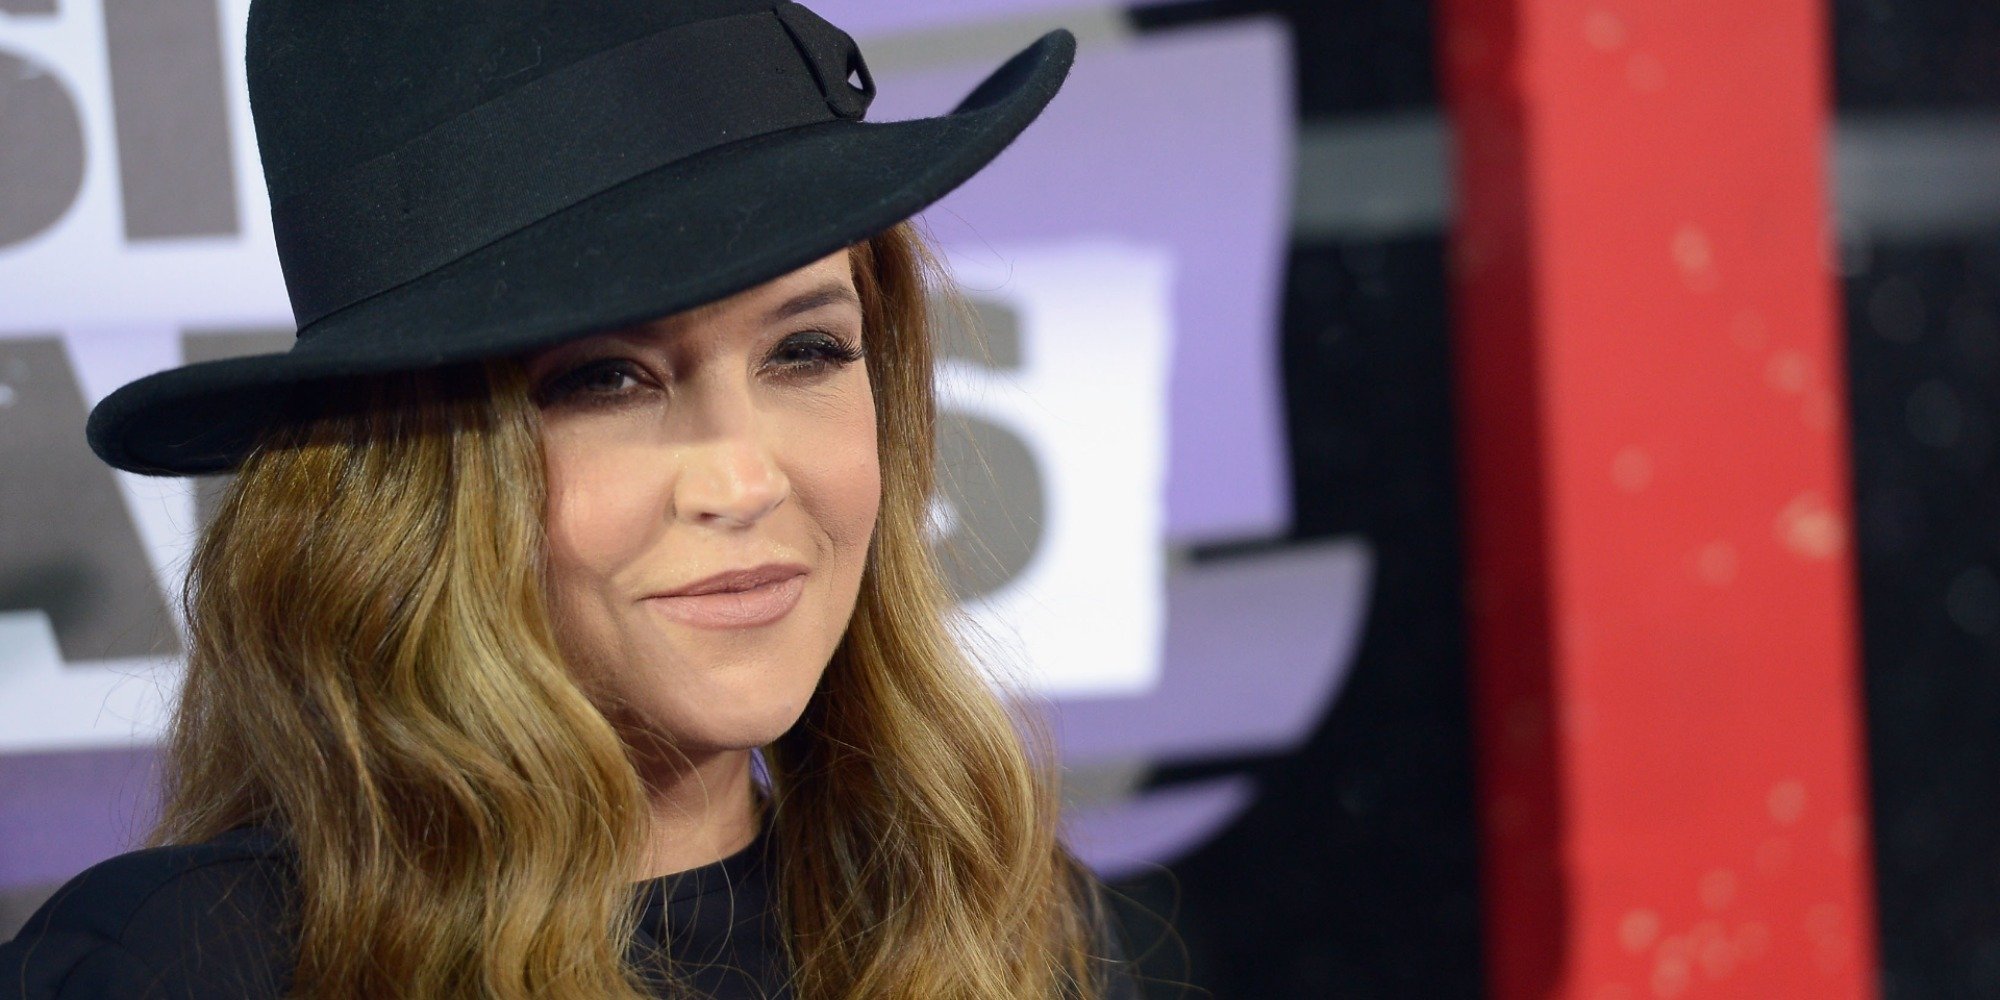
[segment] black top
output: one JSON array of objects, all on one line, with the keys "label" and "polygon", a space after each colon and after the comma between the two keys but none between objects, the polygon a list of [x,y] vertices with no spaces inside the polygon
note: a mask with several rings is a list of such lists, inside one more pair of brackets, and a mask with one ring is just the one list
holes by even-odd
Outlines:
[{"label": "black top", "polygon": [[[66,884],[31,918],[14,941],[0,946],[0,1000],[160,1000],[190,998],[278,998],[288,987],[294,943],[285,931],[291,882],[289,863],[278,836],[262,828],[243,828],[197,845],[161,847],[124,854],[93,867]],[[709,865],[637,884],[644,910],[628,955],[658,997],[669,997],[660,959],[663,954],[696,996],[720,1000],[791,1000],[768,883],[764,832],[748,848]],[[1121,969],[1115,976],[1109,1000],[1138,1000],[1137,988]],[[1123,952],[1109,934],[1102,950],[1115,961]],[[664,928],[669,946],[663,950],[656,930]]]}]

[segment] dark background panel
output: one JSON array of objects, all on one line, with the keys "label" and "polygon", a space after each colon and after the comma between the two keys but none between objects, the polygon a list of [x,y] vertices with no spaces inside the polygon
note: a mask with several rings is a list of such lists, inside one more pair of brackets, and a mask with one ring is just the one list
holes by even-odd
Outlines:
[{"label": "dark background panel", "polygon": [[[1289,541],[1335,537],[1365,538],[1377,560],[1372,601],[1358,657],[1332,711],[1300,752],[1267,760],[1198,763],[1162,770],[1152,784],[1166,785],[1248,767],[1263,792],[1256,804],[1224,835],[1166,873],[1118,885],[1155,914],[1170,914],[1179,942],[1160,944],[1138,931],[1158,997],[1180,996],[1173,983],[1185,978],[1223,998],[1461,998],[1481,995],[1476,849],[1459,564],[1443,236],[1427,227],[1381,239],[1295,242],[1286,268],[1281,355],[1296,517]],[[1293,31],[1301,124],[1438,111],[1428,3],[1339,4],[1208,0],[1141,9],[1134,18],[1143,31],[1169,31],[1249,15],[1282,16]]]},{"label": "dark background panel", "polygon": [[[1236,830],[1178,868],[1193,910],[1200,899],[1213,909],[1214,980],[1227,997],[1453,998],[1480,995],[1480,961],[1473,795],[1462,620],[1442,243],[1430,236],[1392,242],[1295,247],[1288,280],[1283,355],[1300,539],[1342,535],[1367,538],[1376,558],[1375,588],[1362,645],[1336,707],[1305,749],[1261,769],[1265,796]],[[1240,871],[1253,858],[1255,875]]]},{"label": "dark background panel", "polygon": [[1983,236],[1866,246],[1846,284],[1860,583],[1886,1000],[2000,996],[2000,451],[2000,230]]},{"label": "dark background panel", "polygon": [[[1194,983],[1226,998],[1455,998],[1481,995],[1471,763],[1467,712],[1441,239],[1433,236],[1394,241],[1294,247],[1287,280],[1283,354],[1297,509],[1294,539],[1355,535],[1368,540],[1377,562],[1372,603],[1357,660],[1332,712],[1306,746],[1294,755],[1248,763],[1264,794],[1233,829],[1167,873],[1119,886],[1155,912],[1174,914]],[[1240,767],[1243,761],[1163,769],[1153,784],[1166,785]],[[1170,946],[1158,951],[1148,973],[1169,982],[1181,978],[1180,955]]]},{"label": "dark background panel", "polygon": [[1836,0],[1832,4],[1834,68],[1839,105],[1844,111],[1937,110],[2000,107],[2000,5],[1988,0]]},{"label": "dark background panel", "polygon": [[[1885,1000],[1972,1000],[2000,996],[2000,453],[2000,228],[1854,239],[1844,250],[1863,650]],[[1837,0],[1832,5],[1835,94],[1841,116],[1895,117],[2000,116],[2000,5],[1984,0]]]},{"label": "dark background panel", "polygon": [[1199,0],[1136,8],[1131,19],[1143,31],[1166,30],[1254,15],[1277,16],[1287,21],[1295,40],[1300,115],[1306,118],[1339,115],[1369,115],[1434,108],[1440,103],[1432,55],[1433,14],[1430,3],[1419,0],[1374,0],[1370,2],[1331,3],[1320,0]]}]

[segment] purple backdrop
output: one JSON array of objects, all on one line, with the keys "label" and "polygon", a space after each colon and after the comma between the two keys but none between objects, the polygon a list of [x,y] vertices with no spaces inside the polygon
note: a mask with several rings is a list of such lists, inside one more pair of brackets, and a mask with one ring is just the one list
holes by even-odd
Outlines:
[{"label": "purple backdrop", "polygon": [[[1170,541],[1178,543],[1269,537],[1291,524],[1275,331],[1292,192],[1294,132],[1289,37],[1278,22],[1249,21],[1218,29],[1139,38],[1125,44],[1085,47],[1065,89],[1021,139],[984,172],[924,216],[947,247],[1107,236],[1156,244],[1172,251],[1176,270],[1174,365],[1171,386],[1168,517]],[[946,112],[990,67],[885,78],[871,118],[891,120]]]}]

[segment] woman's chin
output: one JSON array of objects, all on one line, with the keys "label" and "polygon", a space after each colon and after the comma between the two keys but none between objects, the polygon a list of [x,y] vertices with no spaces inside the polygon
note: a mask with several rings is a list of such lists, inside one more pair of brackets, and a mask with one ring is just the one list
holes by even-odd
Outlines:
[{"label": "woman's chin", "polygon": [[780,723],[750,724],[726,728],[718,727],[683,739],[680,745],[690,754],[756,750],[777,740],[790,730],[797,720],[795,715]]},{"label": "woman's chin", "polygon": [[764,746],[778,739],[795,726],[803,712],[807,698],[795,699],[761,699],[754,704],[739,700],[719,704],[705,711],[693,712],[686,710],[641,711],[626,718],[623,728],[636,729],[689,758],[720,752],[748,750]]}]

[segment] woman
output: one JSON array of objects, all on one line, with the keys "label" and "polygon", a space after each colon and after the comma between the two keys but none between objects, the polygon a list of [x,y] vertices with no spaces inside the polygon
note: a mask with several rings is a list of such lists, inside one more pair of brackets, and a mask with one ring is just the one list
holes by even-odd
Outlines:
[{"label": "woman", "polygon": [[187,366],[127,385],[92,412],[91,445],[113,466],[153,474],[238,472],[188,570],[189,669],[171,740],[161,845],[100,864],[62,890],[0,954],[0,996],[588,997],[1094,997],[1135,995],[1104,925],[1095,885],[1060,845],[1048,755],[1034,755],[944,626],[945,596],[924,545],[934,457],[925,252],[905,219],[972,175],[1036,117],[1065,76],[1074,41],[1055,32],[1001,68],[950,116],[882,125],[861,122],[874,85],[849,38],[795,3],[637,0],[554,10],[528,0],[463,5],[256,0],[246,45],[253,112],[299,339],[289,353]]}]

